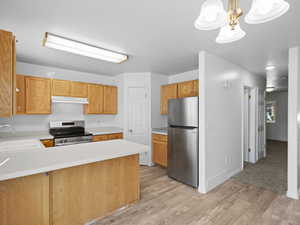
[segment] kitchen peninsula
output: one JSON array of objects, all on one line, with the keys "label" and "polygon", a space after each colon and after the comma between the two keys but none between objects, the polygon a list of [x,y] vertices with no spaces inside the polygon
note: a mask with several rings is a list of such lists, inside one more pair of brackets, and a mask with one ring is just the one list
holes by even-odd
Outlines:
[{"label": "kitchen peninsula", "polygon": [[38,140],[26,140],[22,141],[14,141],[14,147],[10,146],[8,142],[1,142],[0,151],[0,162],[10,159],[0,167],[0,225],[82,225],[105,216],[117,209],[139,200],[139,153],[148,151],[148,147],[123,140],[115,140],[49,148],[45,148]]}]

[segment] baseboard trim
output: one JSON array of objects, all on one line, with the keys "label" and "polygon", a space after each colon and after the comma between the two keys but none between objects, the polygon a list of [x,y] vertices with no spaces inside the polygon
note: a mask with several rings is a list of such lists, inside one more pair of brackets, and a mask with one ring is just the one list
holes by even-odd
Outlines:
[{"label": "baseboard trim", "polygon": [[300,188],[298,191],[298,194],[296,190],[296,192],[291,191],[287,191],[286,195],[287,195],[288,198],[299,200],[300,192]]},{"label": "baseboard trim", "polygon": [[228,171],[225,171],[219,174],[214,177],[207,180],[207,192],[211,191],[213,189],[226,181],[233,176],[242,171],[242,169],[240,168],[236,168],[236,169]]},{"label": "baseboard trim", "polygon": [[289,142],[286,140],[272,139],[267,139],[267,141],[280,142],[285,143]]},{"label": "baseboard trim", "polygon": [[155,163],[151,162],[150,163],[149,161],[148,166],[151,167],[155,166]]}]

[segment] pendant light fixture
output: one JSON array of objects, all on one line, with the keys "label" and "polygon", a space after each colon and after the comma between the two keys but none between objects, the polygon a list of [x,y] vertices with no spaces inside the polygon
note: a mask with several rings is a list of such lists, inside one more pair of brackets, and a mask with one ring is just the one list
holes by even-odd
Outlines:
[{"label": "pendant light fixture", "polygon": [[[195,27],[200,30],[212,30],[216,29],[221,28],[218,36],[216,39],[216,43],[228,43],[233,42],[239,40],[247,34],[240,28],[239,18],[243,15],[243,11],[239,6],[239,0],[228,0],[228,10],[226,14],[223,4],[221,0],[206,0],[202,5],[200,15],[195,22]],[[255,24],[267,22],[271,20],[275,19],[286,13],[290,7],[288,3],[284,0],[253,0],[251,8],[249,12],[246,16],[245,21],[250,24]]]},{"label": "pendant light fixture", "polygon": [[241,39],[247,34],[241,29],[239,24],[237,24],[234,29],[229,25],[222,27],[217,38],[216,37],[216,42],[220,44],[228,43],[240,40]]},{"label": "pendant light fixture", "polygon": [[245,17],[245,21],[250,24],[255,24],[264,23],[275,19],[281,16],[286,13],[289,9],[290,6],[286,1],[282,0],[253,0],[252,6],[249,12]]},{"label": "pendant light fixture", "polygon": [[203,4],[201,10],[200,15],[196,21],[195,22],[195,27],[200,30],[213,30],[221,27],[225,25],[226,23],[227,14],[224,8],[223,4],[221,0],[206,0]]}]

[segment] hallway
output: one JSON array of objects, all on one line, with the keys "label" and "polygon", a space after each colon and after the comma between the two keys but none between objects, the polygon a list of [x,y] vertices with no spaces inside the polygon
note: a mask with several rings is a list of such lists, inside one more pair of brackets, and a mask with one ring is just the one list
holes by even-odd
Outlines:
[{"label": "hallway", "polygon": [[246,184],[253,184],[259,187],[264,188],[270,190],[279,194],[285,195],[287,190],[287,142],[271,141],[267,141],[267,157],[261,160],[255,164],[246,163],[243,171],[232,178]]},{"label": "hallway", "polygon": [[141,167],[141,200],[137,204],[131,205],[116,212],[109,216],[97,221],[96,225],[226,225],[288,225],[300,225],[300,201],[289,199],[285,196],[277,194],[271,191],[252,185],[241,183],[233,179],[230,179],[207,194],[200,194],[196,190],[175,181],[166,176],[165,170],[159,167]]}]

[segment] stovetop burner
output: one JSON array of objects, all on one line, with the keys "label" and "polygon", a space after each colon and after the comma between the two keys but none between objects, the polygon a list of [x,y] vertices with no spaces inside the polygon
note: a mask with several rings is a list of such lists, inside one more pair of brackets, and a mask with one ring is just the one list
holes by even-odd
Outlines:
[{"label": "stovetop burner", "polygon": [[67,145],[74,144],[83,143],[92,141],[92,134],[90,133],[86,133],[85,130],[85,122],[83,121],[61,121],[59,122],[50,122],[50,128],[49,133],[54,136],[54,142],[55,146]]}]

